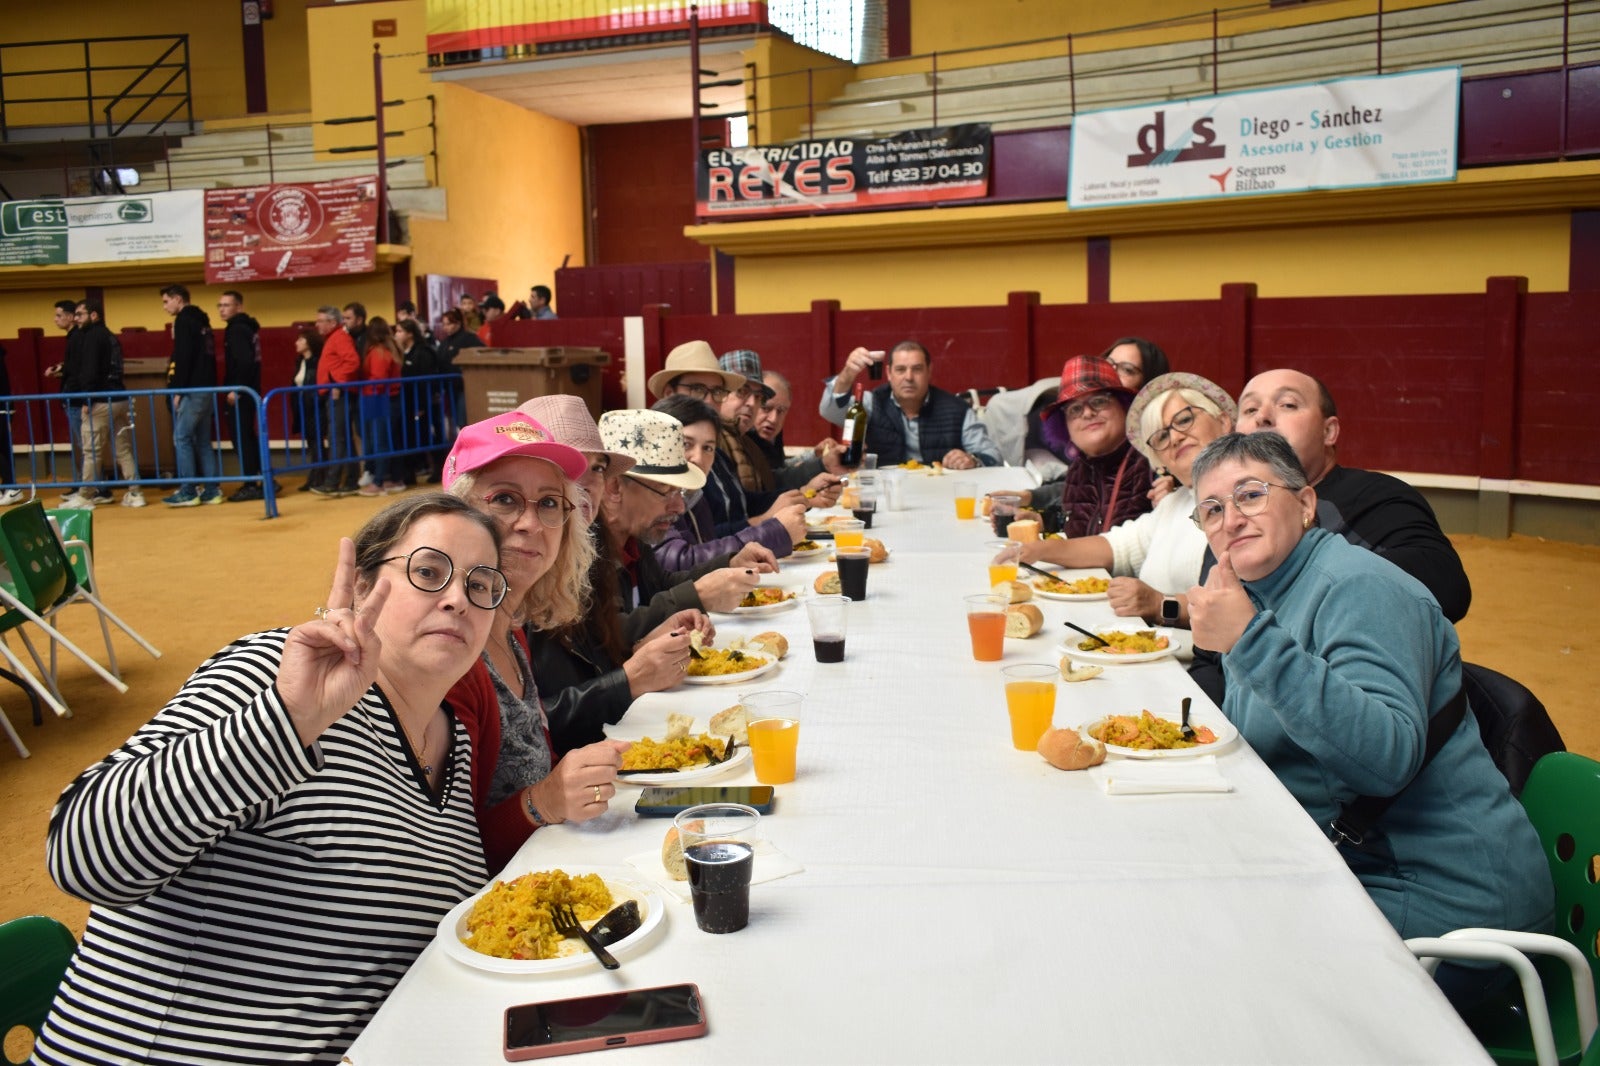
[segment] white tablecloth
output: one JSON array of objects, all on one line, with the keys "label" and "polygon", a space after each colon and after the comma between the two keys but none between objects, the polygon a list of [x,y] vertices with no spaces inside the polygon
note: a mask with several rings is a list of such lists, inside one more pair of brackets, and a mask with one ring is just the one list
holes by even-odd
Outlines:
[{"label": "white tablecloth", "polygon": [[[845,664],[815,664],[802,607],[753,620],[718,617],[719,638],[779,628],[792,643],[781,669],[748,686],[806,692],[797,781],[777,787],[776,810],[762,822],[766,837],[805,871],[752,889],[750,926],[731,936],[699,933],[688,904],[668,901],[665,926],[614,973],[596,969],[545,977],[505,977],[468,968],[429,947],[348,1055],[359,1066],[501,1062],[501,1012],[512,1004],[679,982],[699,984],[711,1027],[707,1038],[623,1052],[635,1060],[664,1063],[839,1062],[1401,1063],[1486,1061],[1481,1050],[1323,837],[1253,752],[1240,742],[1217,756],[1231,793],[1108,797],[1086,773],[1066,773],[1011,747],[999,667],[1011,662],[1055,662],[1066,617],[1085,625],[1113,618],[1103,603],[1040,602],[1046,629],[1032,640],[1007,640],[1004,664],[973,662],[960,595],[985,590],[987,524],[954,520],[948,476],[904,475],[906,509],[881,513],[873,531],[893,554],[870,572],[868,601],[851,607]],[[632,787],[622,787],[604,819],[538,831],[506,870],[624,868],[624,857],[657,847],[668,821],[634,817]],[[1100,679],[1058,686],[1057,726],[1148,707],[1174,716],[1181,696],[1195,696],[1198,716],[1220,716],[1174,661],[1109,667]],[[683,688],[642,701],[613,732],[633,736],[659,726],[669,708],[704,718],[736,700],[740,686]],[[979,471],[986,488],[1021,484],[1018,471]],[[754,783],[749,767],[713,783]],[[828,564],[820,561],[791,568],[810,576]]]}]

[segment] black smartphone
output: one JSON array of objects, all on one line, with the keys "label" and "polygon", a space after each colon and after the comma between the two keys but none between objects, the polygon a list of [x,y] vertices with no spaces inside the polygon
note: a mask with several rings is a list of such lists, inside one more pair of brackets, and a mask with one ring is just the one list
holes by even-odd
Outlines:
[{"label": "black smartphone", "polygon": [[657,786],[644,788],[636,802],[635,813],[645,817],[672,817],[690,807],[711,803],[736,803],[750,806],[763,815],[771,812],[774,796],[774,787],[765,785],[749,786]]},{"label": "black smartphone", "polygon": [[699,1037],[707,1033],[707,1023],[698,988],[693,984],[680,984],[514,1006],[504,1012],[504,1056],[507,1061],[520,1061],[618,1047]]}]

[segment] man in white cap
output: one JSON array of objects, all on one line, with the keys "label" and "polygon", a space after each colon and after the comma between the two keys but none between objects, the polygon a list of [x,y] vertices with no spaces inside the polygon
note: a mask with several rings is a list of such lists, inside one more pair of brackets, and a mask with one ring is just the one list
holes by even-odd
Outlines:
[{"label": "man in white cap", "polygon": [[661,540],[685,509],[684,490],[701,489],[705,483],[705,473],[687,461],[680,422],[658,411],[627,410],[607,412],[599,421],[601,437],[607,451],[627,455],[636,464],[624,474],[606,479],[600,507],[620,565],[618,571],[625,612],[647,603],[654,609],[731,611],[758,582],[760,572],[777,570],[776,558],[760,543],[748,543],[734,556],[720,556],[691,571],[668,573],[657,561],[651,546]]}]

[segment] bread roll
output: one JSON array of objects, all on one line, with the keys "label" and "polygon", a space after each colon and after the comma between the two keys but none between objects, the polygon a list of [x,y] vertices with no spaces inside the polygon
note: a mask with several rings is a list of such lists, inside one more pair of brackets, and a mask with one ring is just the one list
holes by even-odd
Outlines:
[{"label": "bread roll", "polygon": [[869,563],[880,563],[888,559],[888,551],[880,540],[870,537],[865,537],[862,545],[869,549],[870,556]]},{"label": "bread roll", "polygon": [[1037,750],[1051,765],[1063,770],[1080,770],[1099,764],[1106,759],[1106,750],[1104,744],[1092,738],[1081,737],[1076,731],[1068,729],[1052,729],[1045,732],[1038,743]]},{"label": "bread roll", "polygon": [[781,660],[788,654],[789,644],[785,636],[777,631],[767,631],[750,638],[750,643],[761,646],[771,653],[774,657]]},{"label": "bread roll", "polygon": [[1018,604],[1007,608],[1006,615],[1006,629],[1005,636],[1011,638],[1027,638],[1036,635],[1043,627],[1043,615],[1039,608],[1032,604]]},{"label": "bread roll", "polygon": [[688,881],[686,862],[678,828],[672,825],[667,831],[662,847],[661,860],[663,866],[671,878],[678,881]]},{"label": "bread roll", "polygon": [[814,581],[814,590],[820,594],[841,594],[841,586],[837,571],[829,570],[821,573]]},{"label": "bread roll", "polygon": [[748,744],[747,717],[743,704],[735,704],[712,716],[710,722],[709,731],[714,734],[731,737],[742,744]]},{"label": "bread roll", "polygon": [[1010,581],[995,585],[993,591],[1007,596],[1009,604],[1017,604],[1033,599],[1033,591],[1030,584],[1020,581]]},{"label": "bread roll", "polygon": [[846,486],[841,492],[838,502],[839,506],[846,509],[855,509],[860,507],[860,492],[858,487],[852,486]]}]

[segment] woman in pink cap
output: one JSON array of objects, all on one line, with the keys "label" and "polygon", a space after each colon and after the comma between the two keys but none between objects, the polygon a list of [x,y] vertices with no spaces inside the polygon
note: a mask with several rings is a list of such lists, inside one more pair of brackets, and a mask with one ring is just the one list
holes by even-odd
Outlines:
[{"label": "woman in pink cap", "polygon": [[493,685],[499,716],[467,722],[474,739],[474,798],[489,869],[499,870],[536,828],[550,824],[590,820],[607,810],[626,743],[603,741],[557,756],[552,745],[548,722],[529,655],[525,627],[542,631],[570,624],[583,617],[588,598],[587,575],[594,553],[584,522],[571,520],[585,496],[577,483],[590,467],[582,452],[557,441],[546,426],[516,410],[469,425],[461,431],[441,471],[444,488],[493,518],[502,535],[500,561],[509,591],[498,611],[482,658],[457,688]]}]

